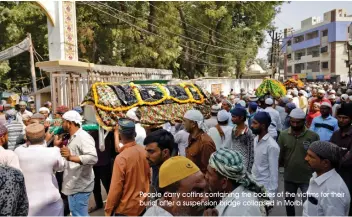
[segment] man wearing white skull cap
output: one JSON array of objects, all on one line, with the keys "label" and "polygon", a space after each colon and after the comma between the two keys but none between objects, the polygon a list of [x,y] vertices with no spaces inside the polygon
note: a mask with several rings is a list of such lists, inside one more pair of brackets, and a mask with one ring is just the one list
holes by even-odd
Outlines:
[{"label": "man wearing white skull cap", "polygon": [[39,110],[39,113],[44,115],[47,122],[48,121],[50,120],[49,116],[50,114],[50,110],[49,109],[45,107],[41,107]]},{"label": "man wearing white skull cap", "polygon": [[292,93],[293,98],[292,99],[292,104],[293,102],[296,106],[296,108],[299,108],[300,107],[299,103],[300,105],[298,95],[298,91],[297,90],[293,90]]},{"label": "man wearing white skull cap", "polygon": [[282,123],[280,115],[278,111],[273,108],[274,101],[270,98],[267,98],[265,101],[265,107],[264,111],[268,113],[270,115],[271,119],[271,123],[268,129],[268,132],[273,139],[276,140],[278,135],[278,131],[282,130]]},{"label": "man wearing white skull cap", "polygon": [[308,104],[307,95],[306,91],[302,90],[300,90],[298,94],[299,96],[299,108],[301,108],[305,113],[307,112]]},{"label": "man wearing white skull cap", "polygon": [[64,176],[62,186],[62,193],[68,196],[70,210],[73,216],[88,216],[88,205],[89,197],[94,187],[94,178],[93,167],[98,161],[94,138],[81,128],[82,122],[82,116],[77,112],[72,110],[64,113],[62,126],[65,131],[69,133],[70,137],[67,146],[62,146],[62,139],[55,135],[54,145],[61,148],[61,154],[67,161],[65,164]]},{"label": "man wearing white skull cap", "polygon": [[317,97],[310,102],[310,106],[309,111],[312,111],[313,107],[313,104],[317,102],[320,104],[324,103],[322,102],[327,102],[331,104],[329,100],[326,98],[325,97],[325,93],[326,93],[324,89],[319,89],[317,95]]},{"label": "man wearing white skull cap", "polygon": [[[144,146],[144,140],[146,137],[146,131],[142,126],[140,123],[140,118],[138,117],[138,113],[137,111],[138,107],[136,107],[131,109],[126,113],[126,117],[134,121],[135,123],[135,127],[136,135],[135,139],[136,143],[142,146]],[[170,126],[171,128],[171,125]]]},{"label": "man wearing white skull cap", "polygon": [[190,134],[188,139],[189,145],[186,150],[186,157],[193,161],[200,169],[204,174],[206,173],[209,160],[211,154],[216,151],[216,147],[214,142],[211,138],[207,133],[207,128],[204,122],[204,118],[201,112],[197,110],[190,110],[185,113],[183,121],[184,126],[185,130]]},{"label": "man wearing white skull cap", "polygon": [[216,150],[218,150],[223,147],[227,147],[227,145],[230,141],[231,143],[231,133],[233,128],[230,126],[228,126],[228,122],[232,120],[230,119],[229,118],[228,114],[225,110],[221,110],[217,115],[217,119],[218,123],[216,126],[209,129],[208,134],[212,139],[214,142],[216,146]]}]

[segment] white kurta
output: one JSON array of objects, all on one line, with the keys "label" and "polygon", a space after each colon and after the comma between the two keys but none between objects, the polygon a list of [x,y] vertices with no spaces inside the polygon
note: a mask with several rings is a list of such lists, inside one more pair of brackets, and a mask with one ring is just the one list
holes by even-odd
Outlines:
[{"label": "white kurta", "polygon": [[208,134],[213,140],[216,146],[216,150],[218,150],[221,148],[225,147],[229,147],[229,143],[231,142],[231,136],[233,127],[229,126],[221,126],[219,127],[223,130],[225,137],[226,138],[222,139],[219,132],[216,128],[217,127],[213,127],[209,129]]},{"label": "white kurta", "polygon": [[[222,199],[220,203],[216,206],[217,211],[218,209],[219,215],[217,216],[262,216],[261,209],[259,205],[255,205],[258,203],[258,198],[254,196],[254,192],[247,190],[241,185],[234,190],[226,197]],[[241,196],[243,192],[247,196]]]},{"label": "white kurta", "polygon": [[42,145],[31,145],[27,147],[21,146],[16,149],[15,152],[19,158],[20,164],[25,180],[26,189],[29,203],[29,216],[63,216],[63,204],[54,172],[64,170],[64,160],[61,156],[60,149],[56,147],[48,148]]}]

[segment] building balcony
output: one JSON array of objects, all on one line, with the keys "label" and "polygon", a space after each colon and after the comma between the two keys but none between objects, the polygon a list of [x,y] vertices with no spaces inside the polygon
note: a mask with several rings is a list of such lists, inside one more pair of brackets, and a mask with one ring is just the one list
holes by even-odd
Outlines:
[{"label": "building balcony", "polygon": [[308,48],[316,46],[320,46],[320,38],[318,37],[316,38],[315,38],[308,40],[303,41],[292,45],[293,52],[294,51],[295,51]]}]

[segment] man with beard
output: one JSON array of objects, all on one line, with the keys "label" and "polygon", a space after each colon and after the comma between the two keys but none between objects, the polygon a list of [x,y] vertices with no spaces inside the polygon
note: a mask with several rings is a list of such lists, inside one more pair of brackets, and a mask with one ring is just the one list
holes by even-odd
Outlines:
[{"label": "man with beard", "polygon": [[252,124],[252,131],[256,136],[254,140],[254,163],[252,169],[252,174],[258,184],[264,185],[264,186],[268,192],[274,195],[277,191],[278,185],[278,164],[280,149],[276,141],[272,138],[268,132],[269,125],[271,124],[271,118],[269,114],[265,112],[260,112],[255,115]]},{"label": "man with beard", "polygon": [[[333,143],[339,146],[339,147],[346,148],[348,152],[342,157],[340,167],[337,171],[340,175],[346,184],[349,190],[350,194],[352,194],[352,175],[351,171],[352,167],[352,125],[351,127],[352,119],[352,103],[348,103],[342,105],[337,111],[337,115],[339,130],[335,131],[329,141]],[[352,211],[350,208],[349,216],[352,216]],[[351,202],[350,207],[352,206]]]},{"label": "man with beard", "polygon": [[197,110],[190,110],[185,113],[183,121],[184,127],[186,131],[190,134],[188,140],[188,146],[186,149],[186,157],[193,161],[200,169],[204,173],[206,172],[209,160],[211,154],[216,151],[216,147],[214,142],[211,138],[207,133],[207,128],[204,122],[204,118],[201,112]]},{"label": "man with beard", "polygon": [[[202,216],[207,199],[205,195],[206,182],[204,178],[204,175],[196,165],[192,161],[185,157],[181,156],[176,156],[170,158],[161,165],[159,175],[159,186],[162,194],[161,198],[154,202],[152,206],[147,210],[144,216]],[[201,204],[194,205],[191,203],[199,203]]]},{"label": "man with beard", "polygon": [[23,101],[19,102],[19,108],[20,108],[18,113],[17,114],[17,120],[21,123],[23,123],[23,115],[28,114],[26,115],[32,116],[33,114],[33,113],[27,110],[26,111],[27,105],[27,103]]},{"label": "man with beard", "polygon": [[[230,101],[226,99],[225,98],[222,102],[221,108],[226,111],[228,112],[229,119],[233,118],[232,117],[230,112],[233,106],[230,102]],[[234,125],[230,120],[229,125],[230,126],[234,126]]]},{"label": "man with beard", "polygon": [[329,95],[328,98],[332,106],[334,106],[336,102],[336,95],[332,94],[333,95]]},{"label": "man with beard", "polygon": [[314,118],[310,127],[310,131],[311,130],[315,132],[319,135],[321,141],[329,141],[334,131],[338,129],[338,120],[330,115],[331,111],[331,106],[329,103],[323,102],[320,107],[320,111],[321,115],[317,117]]},{"label": "man with beard", "polygon": [[312,100],[312,102],[311,102],[309,111],[311,111],[313,109],[313,105],[314,103],[318,103],[323,104],[321,103],[326,102],[330,104],[332,103],[326,98],[325,97],[325,93],[326,93],[323,89],[319,89],[321,90],[318,90],[318,93],[316,99]]},{"label": "man with beard", "polygon": [[[309,199],[303,204],[303,216],[348,216],[350,205],[350,194],[346,185],[342,178],[335,170],[339,165],[339,160],[341,156],[341,149],[335,144],[325,141],[316,141],[310,145],[305,158],[309,165],[314,170],[307,193]],[[327,196],[321,196],[322,191]],[[335,196],[340,195],[342,196]]]},{"label": "man with beard", "polygon": [[[63,121],[62,126],[65,131],[69,133],[70,137],[67,146],[62,146],[61,151],[61,155],[67,160],[66,167],[64,171],[62,187],[62,193],[68,196],[69,208],[73,216],[88,216],[88,205],[89,197],[94,187],[94,180],[93,165],[96,164],[98,159],[94,140],[88,133],[81,128],[82,118],[76,111],[67,111],[63,116]],[[55,135],[54,145],[58,147],[62,145],[63,139]]]},{"label": "man with beard", "polygon": [[[267,193],[265,189],[262,185],[258,185],[247,171],[243,164],[242,156],[239,152],[230,150],[225,148],[221,148],[212,154],[209,160],[209,165],[205,176],[213,201],[217,202],[216,210],[220,216],[266,216],[266,205],[268,205],[270,193]],[[262,195],[259,197],[254,194],[254,193]],[[258,204],[262,203],[264,206]]]},{"label": "man with beard", "polygon": [[[280,147],[279,166],[284,168],[284,184],[285,190],[287,194],[285,200],[290,204],[294,202],[296,197],[292,196],[297,193],[299,187],[303,193],[307,191],[312,172],[305,160],[306,151],[309,145],[313,142],[319,140],[319,136],[315,132],[308,130],[305,126],[305,121],[306,115],[301,108],[294,108],[289,115],[290,119],[290,128],[281,132],[278,141]],[[287,216],[295,216],[295,206],[287,205],[286,208]],[[303,198],[304,201],[307,198]]]},{"label": "man with beard", "polygon": [[145,138],[144,143],[147,154],[146,158],[149,164],[152,169],[152,177],[151,184],[153,188],[154,192],[159,192],[159,170],[161,165],[172,156],[177,155],[174,138],[172,134],[166,130],[162,129],[157,130],[151,133]]},{"label": "man with beard", "polygon": [[2,124],[0,124],[0,164],[11,167],[21,170],[20,167],[19,160],[16,154],[11,150],[7,150],[8,146],[8,131],[6,127]]}]

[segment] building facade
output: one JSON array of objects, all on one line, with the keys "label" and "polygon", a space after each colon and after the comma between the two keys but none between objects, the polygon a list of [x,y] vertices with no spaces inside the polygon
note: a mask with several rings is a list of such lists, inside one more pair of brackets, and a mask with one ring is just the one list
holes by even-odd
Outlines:
[{"label": "building facade", "polygon": [[348,55],[346,43],[348,40],[350,32],[349,27],[352,22],[352,15],[347,15],[346,10],[344,9],[334,9],[334,10],[324,13],[324,19],[322,20],[318,17],[311,17],[305,20],[301,21],[301,29],[293,32],[291,29],[285,29],[282,49],[284,53],[284,72],[286,78],[295,77],[305,80],[325,80],[333,82],[348,81],[348,73],[349,69],[346,63],[348,59]]}]

